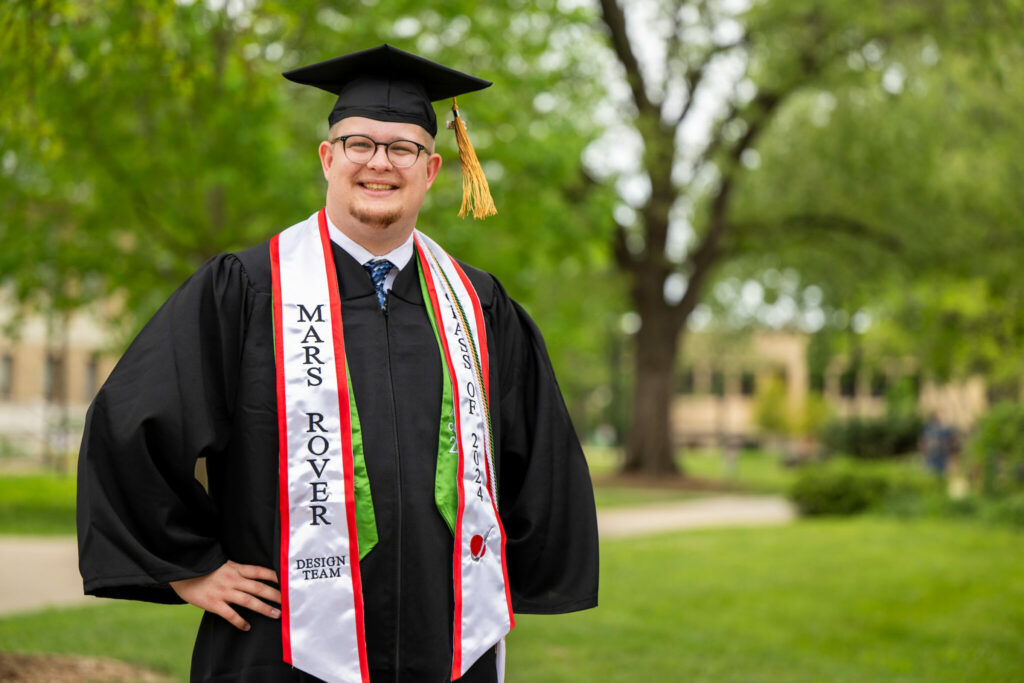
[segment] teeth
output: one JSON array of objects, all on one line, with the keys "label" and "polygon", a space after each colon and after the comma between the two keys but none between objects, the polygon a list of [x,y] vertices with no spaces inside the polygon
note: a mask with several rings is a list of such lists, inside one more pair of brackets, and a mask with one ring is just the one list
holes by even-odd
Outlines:
[{"label": "teeth", "polygon": [[395,186],[388,184],[368,183],[364,183],[364,185],[367,189],[376,190],[387,190],[394,189]]}]

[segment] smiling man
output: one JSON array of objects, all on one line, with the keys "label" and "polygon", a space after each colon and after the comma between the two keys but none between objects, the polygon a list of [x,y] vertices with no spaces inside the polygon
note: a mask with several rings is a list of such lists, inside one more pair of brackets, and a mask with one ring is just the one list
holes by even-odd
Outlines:
[{"label": "smiling man", "polygon": [[[430,102],[485,88],[488,82],[385,45],[294,70],[285,77],[338,94],[319,155],[327,185],[326,206],[257,247],[210,259],[166,302],[131,345],[90,408],[79,463],[79,560],[87,594],[195,605],[205,610],[193,656],[193,681],[497,681],[504,675],[504,637],[514,625],[515,613],[560,613],[597,605],[597,540],[593,498],[587,468],[537,328],[492,276],[454,259],[422,231],[417,214],[443,163],[433,146],[438,124]],[[459,121],[455,123],[472,205],[481,202],[479,169]],[[206,458],[208,491],[192,476],[197,458]]]},{"label": "smiling man", "polygon": [[327,210],[331,222],[362,246],[376,253],[387,253],[409,238],[416,223],[417,215],[426,193],[436,178],[442,162],[441,156],[433,152],[433,140],[424,129],[414,124],[376,121],[365,117],[351,117],[340,120],[330,128],[330,140],[321,143],[319,150],[325,177],[328,181]]}]

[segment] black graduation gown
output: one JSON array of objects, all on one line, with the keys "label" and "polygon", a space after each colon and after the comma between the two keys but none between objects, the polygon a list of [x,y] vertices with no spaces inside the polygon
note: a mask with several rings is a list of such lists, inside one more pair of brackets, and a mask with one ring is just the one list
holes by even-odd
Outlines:
[{"label": "black graduation gown", "polygon": [[[79,463],[78,516],[80,567],[87,594],[170,603],[181,602],[167,582],[207,574],[227,560],[271,567],[279,572],[278,447],[269,252],[265,244],[209,260],[164,304],[131,345],[89,408]],[[452,536],[433,502],[441,391],[441,360],[421,296],[416,257],[398,274],[384,315],[366,271],[349,255],[334,244],[347,356],[364,439],[365,455],[380,541],[361,563],[368,658],[372,681],[449,681],[452,652]],[[490,403],[497,461],[500,515],[507,535],[507,569],[515,613],[564,613],[596,606],[598,569],[596,519],[588,470],[536,325],[491,275],[464,265],[483,306],[490,359]],[[193,654],[192,679],[206,681],[314,680],[282,663],[280,623],[238,607],[253,629],[243,633],[215,614],[204,614]],[[482,657],[462,681],[494,681],[494,652]],[[209,493],[193,477],[196,458],[206,457]]]}]

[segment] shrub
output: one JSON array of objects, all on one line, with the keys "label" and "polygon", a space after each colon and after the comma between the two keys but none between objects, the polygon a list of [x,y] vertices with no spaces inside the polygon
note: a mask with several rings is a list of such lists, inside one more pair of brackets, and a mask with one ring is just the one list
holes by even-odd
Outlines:
[{"label": "shrub", "polygon": [[1005,524],[1019,528],[1024,529],[1024,492],[1020,492],[994,500],[984,509],[984,517],[990,521],[1001,524]]},{"label": "shrub", "polygon": [[755,422],[761,431],[774,435],[784,435],[790,433],[793,429],[793,419],[788,408],[785,384],[777,378],[772,379],[758,386],[754,404],[754,412]]},{"label": "shrub", "polygon": [[797,506],[801,514],[809,516],[832,515],[849,515],[861,512],[876,505],[885,497],[890,487],[885,478],[875,474],[860,472],[850,468],[812,467],[801,474],[790,489],[789,497]]},{"label": "shrub", "polygon": [[1013,402],[1002,402],[989,409],[978,423],[967,449],[974,476],[981,481],[982,492],[987,495],[1000,495],[1024,491],[1024,404]]},{"label": "shrub", "polygon": [[893,489],[878,508],[879,513],[907,519],[918,518],[969,519],[978,517],[982,508],[982,500],[973,497],[953,498],[936,486],[930,490],[906,491],[898,493]]},{"label": "shrub", "polygon": [[916,450],[917,440],[923,425],[919,415],[903,413],[890,415],[883,418],[855,418],[847,420],[835,420],[828,423],[822,431],[821,440],[826,452],[831,454],[840,453],[859,458],[872,459],[898,456]]},{"label": "shrub", "polygon": [[819,435],[830,419],[831,413],[828,403],[820,393],[812,392],[807,395],[802,409],[794,421],[794,431],[800,435]]}]

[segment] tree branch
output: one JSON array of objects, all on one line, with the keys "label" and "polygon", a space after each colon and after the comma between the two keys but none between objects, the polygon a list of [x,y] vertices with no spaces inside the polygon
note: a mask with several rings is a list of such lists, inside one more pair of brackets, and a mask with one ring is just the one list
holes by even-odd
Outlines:
[{"label": "tree branch", "polygon": [[877,248],[888,252],[905,253],[906,245],[894,235],[879,229],[865,222],[846,216],[830,213],[802,213],[793,215],[771,223],[752,221],[731,224],[735,233],[764,233],[775,227],[787,233],[804,232],[810,234],[825,230],[830,234],[838,233],[874,244]]},{"label": "tree branch", "polygon": [[681,45],[682,23],[680,7],[673,7],[674,13],[671,19],[671,24],[672,28],[668,38],[666,49],[666,63],[669,68],[666,68],[666,73],[662,83],[662,91],[667,93],[670,80],[672,77],[672,71],[670,67],[673,58],[679,50]]},{"label": "tree branch", "polygon": [[698,302],[705,282],[714,264],[718,262],[723,250],[720,243],[728,228],[726,216],[733,186],[733,177],[725,176],[713,201],[711,209],[712,220],[708,230],[704,235],[700,243],[690,254],[686,262],[690,276],[683,296],[675,308],[675,314],[680,325],[684,322]]},{"label": "tree branch", "polygon": [[624,13],[616,0],[600,0],[602,19],[609,31],[614,52],[626,71],[627,80],[629,84],[634,102],[641,114],[649,114],[658,110],[647,96],[644,79],[637,60],[628,38]]},{"label": "tree branch", "polygon": [[785,96],[774,93],[765,93],[756,98],[758,110],[758,118],[748,123],[747,129],[731,150],[730,155],[733,162],[738,162],[743,152],[753,147],[756,141],[769,122],[774,112]]},{"label": "tree branch", "polygon": [[[700,243],[691,253],[687,261],[691,273],[685,294],[675,308],[681,324],[697,304],[704,283],[713,266],[719,259],[723,250],[721,243],[730,226],[728,211],[736,174],[724,171],[721,178],[721,183],[710,207],[710,224]],[[749,124],[747,130],[731,151],[730,156],[734,164],[738,161],[743,152],[752,146],[771,118],[772,114],[784,98],[774,94],[762,93],[756,98],[761,114],[760,118]]]},{"label": "tree branch", "polygon": [[616,225],[614,230],[613,239],[613,255],[618,266],[623,270],[627,272],[631,272],[636,268],[637,262],[629,250],[627,245],[625,229],[620,226]]},{"label": "tree branch", "polygon": [[783,90],[776,92],[765,91],[758,93],[755,97],[742,111],[735,102],[731,104],[727,113],[716,125],[710,141],[694,166],[699,168],[711,160],[726,143],[724,133],[726,125],[736,120],[744,120],[748,129],[736,144],[729,150],[729,158],[738,161],[743,151],[751,146],[767,123],[774,111],[783,100],[797,88],[798,84],[794,83]]},{"label": "tree branch", "polygon": [[690,66],[682,78],[686,88],[687,99],[683,109],[674,122],[673,126],[677,127],[683,122],[690,111],[695,100],[697,90],[700,86],[706,73],[707,68],[716,56],[747,44],[746,36],[733,43],[713,46],[702,58],[699,63]]}]

